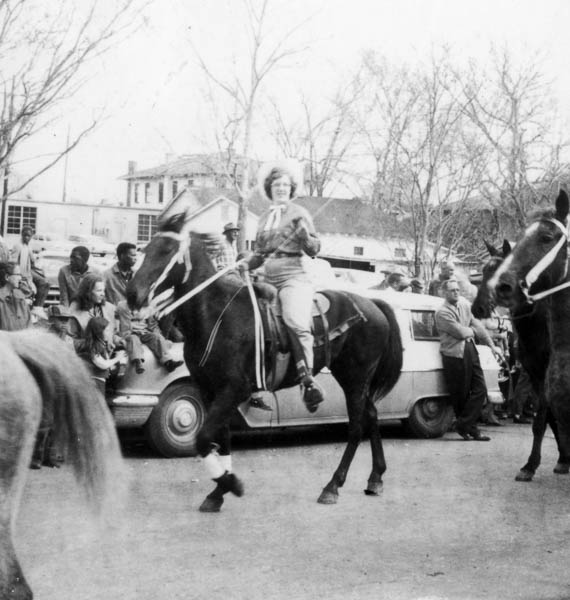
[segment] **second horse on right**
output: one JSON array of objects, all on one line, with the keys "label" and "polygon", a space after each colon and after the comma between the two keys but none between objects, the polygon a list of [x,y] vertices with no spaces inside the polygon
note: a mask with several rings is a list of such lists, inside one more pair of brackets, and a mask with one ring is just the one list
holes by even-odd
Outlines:
[{"label": "second horse on right", "polygon": [[533,447],[527,462],[515,477],[519,481],[531,481],[541,461],[541,446],[547,424],[551,427],[558,446],[559,456],[554,472],[558,474],[568,474],[570,470],[570,348],[570,278],[568,272],[568,229],[569,199],[566,191],[560,191],[555,203],[555,208],[543,212],[525,231],[522,238],[511,252],[507,242],[503,247],[503,255],[492,258],[479,291],[473,307],[494,297],[500,305],[510,308],[512,322],[519,341],[520,361],[527,372],[539,399],[538,411],[533,424]]}]

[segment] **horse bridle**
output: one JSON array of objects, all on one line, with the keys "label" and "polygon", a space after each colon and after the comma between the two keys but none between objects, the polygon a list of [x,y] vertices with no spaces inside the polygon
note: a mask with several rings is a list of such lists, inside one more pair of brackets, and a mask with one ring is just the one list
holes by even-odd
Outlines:
[{"label": "horse bridle", "polygon": [[[568,227],[564,225],[559,221],[555,219],[545,219],[545,221],[553,224],[562,232],[562,236],[558,241],[538,262],[534,267],[529,270],[524,279],[519,282],[520,288],[526,299],[531,304],[536,301],[542,299],[566,288],[570,287],[570,281],[567,281],[554,287],[535,294],[530,294],[529,291],[531,287],[545,270],[553,263],[562,247],[568,242],[569,236]],[[566,261],[564,272],[561,279],[564,280],[568,272],[568,262]]]},{"label": "horse bridle", "polygon": [[171,238],[179,243],[178,249],[155,282],[152,283],[149,289],[148,300],[150,305],[153,301],[163,307],[171,293],[165,293],[155,296],[155,290],[166,278],[174,266],[178,264],[184,264],[185,272],[181,283],[185,283],[188,279],[191,271],[190,246],[190,237],[187,231],[184,229],[179,233],[167,231],[158,232],[155,237]]},{"label": "horse bridle", "polygon": [[[155,282],[150,286],[148,300],[149,304],[153,302],[158,318],[162,318],[199,293],[223,275],[235,269],[234,265],[229,265],[218,271],[212,276],[176,300],[172,302],[172,290],[167,290],[155,297],[154,291],[159,284],[164,281],[166,277],[175,265],[185,263],[185,273],[181,283],[185,283],[188,279],[192,268],[190,254],[191,239],[188,233],[184,229],[179,233],[165,231],[156,233],[157,237],[168,237],[179,242],[179,248]],[[255,339],[255,366],[256,384],[259,389],[267,389],[266,385],[264,365],[263,332],[261,317],[249,275],[247,274],[245,284],[248,290],[253,308]],[[224,313],[241,289],[239,288],[223,310],[213,328],[199,365],[203,366],[209,356]]]}]

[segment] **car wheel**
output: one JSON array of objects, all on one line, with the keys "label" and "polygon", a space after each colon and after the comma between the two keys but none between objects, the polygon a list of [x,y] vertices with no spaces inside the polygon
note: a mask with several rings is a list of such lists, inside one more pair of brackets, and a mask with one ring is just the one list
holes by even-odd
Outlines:
[{"label": "car wheel", "polygon": [[406,424],[411,433],[417,437],[428,438],[433,438],[440,437],[448,431],[453,421],[454,414],[448,398],[425,398],[416,402],[413,407]]},{"label": "car wheel", "polygon": [[206,414],[206,408],[199,389],[194,383],[178,383],[167,388],[162,394],[157,405],[153,410],[145,426],[146,436],[152,448],[166,458],[195,456],[197,454],[196,447],[196,440],[197,434],[204,422]]}]

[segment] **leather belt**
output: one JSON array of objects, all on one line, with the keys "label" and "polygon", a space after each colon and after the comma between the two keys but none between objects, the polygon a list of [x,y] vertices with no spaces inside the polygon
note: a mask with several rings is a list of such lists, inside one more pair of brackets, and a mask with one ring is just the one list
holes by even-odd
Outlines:
[{"label": "leather belt", "polygon": [[301,257],[303,253],[297,252],[287,252],[277,251],[279,252],[275,252],[269,257],[276,258],[284,258],[297,257]]}]

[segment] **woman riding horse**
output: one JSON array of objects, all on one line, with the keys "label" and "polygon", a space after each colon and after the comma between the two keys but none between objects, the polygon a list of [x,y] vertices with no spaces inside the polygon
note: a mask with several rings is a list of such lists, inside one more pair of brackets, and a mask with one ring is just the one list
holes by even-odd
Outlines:
[{"label": "woman riding horse", "polygon": [[242,271],[259,268],[265,262],[265,281],[277,288],[283,317],[289,333],[297,371],[300,381],[304,388],[303,400],[309,412],[315,412],[318,406],[324,399],[324,392],[313,376],[313,336],[311,332],[311,313],[314,290],[312,279],[304,263],[304,256],[315,257],[320,249],[320,241],[317,235],[310,215],[304,208],[292,202],[295,197],[297,185],[291,172],[281,167],[273,167],[264,181],[263,188],[268,198],[272,200],[272,208],[260,217],[254,254],[240,261],[237,266]]},{"label": "woman riding horse", "polygon": [[[219,512],[227,492],[243,495],[243,485],[232,471],[229,423],[238,406],[249,400],[256,385],[256,303],[253,292],[238,276],[227,276],[229,268],[219,271],[214,266],[214,257],[208,251],[208,242],[212,237],[188,232],[189,212],[177,212],[179,207],[173,202],[159,219],[159,230],[145,250],[145,260],[128,285],[127,298],[130,306],[137,309],[148,302],[165,300],[178,307],[177,318],[185,335],[184,358],[193,378],[201,390],[208,404],[208,412],[197,436],[196,446],[216,487],[199,508],[204,512]],[[393,309],[383,301],[364,298],[344,291],[328,290],[323,292],[331,305],[327,313],[329,328],[328,344],[317,347],[314,353],[314,372],[327,366],[343,390],[346,400],[349,423],[348,442],[338,468],[320,495],[319,502],[329,504],[337,502],[339,488],[344,484],[351,462],[364,433],[369,432],[372,454],[372,469],[366,490],[367,495],[377,495],[382,486],[382,476],[386,468],[379,429],[376,403],[394,387],[400,375],[403,353],[399,328]],[[291,362],[278,389],[292,386],[299,379],[295,367]],[[299,233],[301,239],[311,235],[306,223],[307,234]],[[169,290],[174,292],[169,300],[166,295]],[[266,367],[270,366],[270,357],[266,356]],[[300,222],[292,231],[302,227]]]}]

